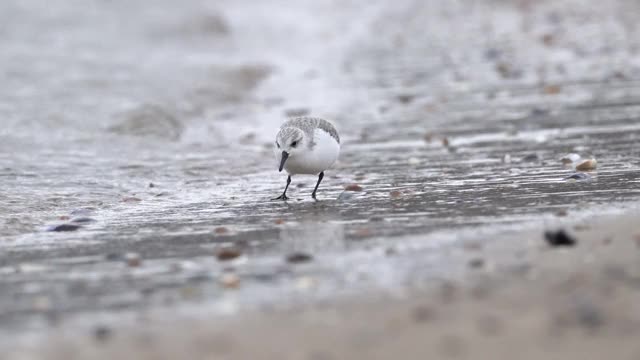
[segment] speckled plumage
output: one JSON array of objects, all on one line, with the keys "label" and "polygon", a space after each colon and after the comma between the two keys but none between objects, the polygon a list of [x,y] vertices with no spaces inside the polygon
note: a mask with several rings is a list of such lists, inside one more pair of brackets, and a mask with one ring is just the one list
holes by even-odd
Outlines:
[{"label": "speckled plumage", "polygon": [[[339,143],[340,143],[339,135],[335,127],[328,121],[320,118],[310,117],[298,117],[289,119],[281,125],[279,137],[281,133],[283,138],[294,135],[292,133],[297,129],[302,130],[308,138],[313,139],[314,137],[314,133],[317,129],[326,132]],[[311,141],[307,144],[311,148],[315,147],[315,142]]]}]

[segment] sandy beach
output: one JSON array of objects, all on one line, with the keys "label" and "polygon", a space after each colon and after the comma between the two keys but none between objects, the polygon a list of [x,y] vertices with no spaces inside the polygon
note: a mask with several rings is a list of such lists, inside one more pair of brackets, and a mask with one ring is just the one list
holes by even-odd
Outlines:
[{"label": "sandy beach", "polygon": [[[70,1],[53,5],[44,0],[0,3],[0,303],[0,359],[202,358],[239,359],[387,359],[391,358],[514,359],[638,359],[640,319],[640,186],[640,37],[636,19],[640,8],[634,1],[360,1],[166,1]],[[296,176],[287,202],[272,202],[285,185],[273,156],[275,132],[286,118],[306,115],[329,118],[339,129],[342,149],[338,163],[327,172],[315,202],[310,197],[316,176]]]}]

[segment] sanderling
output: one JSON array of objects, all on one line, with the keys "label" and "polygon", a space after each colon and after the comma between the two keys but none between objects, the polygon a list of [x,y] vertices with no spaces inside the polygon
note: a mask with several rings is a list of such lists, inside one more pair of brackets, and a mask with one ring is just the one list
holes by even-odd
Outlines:
[{"label": "sanderling", "polygon": [[338,158],[340,150],[340,139],[336,128],[328,121],[323,119],[310,117],[298,117],[290,119],[283,123],[277,135],[274,149],[279,171],[286,170],[288,174],[286,186],[283,193],[278,197],[271,200],[287,200],[286,192],[291,182],[291,176],[298,174],[309,174],[318,175],[318,180],[311,197],[316,200],[316,192],[324,176],[324,171],[332,166]]}]

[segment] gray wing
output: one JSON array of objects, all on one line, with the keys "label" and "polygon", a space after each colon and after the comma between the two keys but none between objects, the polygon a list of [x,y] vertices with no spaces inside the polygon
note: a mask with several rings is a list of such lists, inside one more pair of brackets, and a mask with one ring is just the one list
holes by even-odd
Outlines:
[{"label": "gray wing", "polygon": [[291,118],[284,122],[281,128],[290,127],[296,127],[300,129],[306,133],[309,137],[313,138],[313,133],[316,128],[321,129],[327,132],[331,136],[336,139],[337,142],[340,143],[339,135],[335,127],[328,121],[320,118],[308,117],[298,117],[296,118]]}]

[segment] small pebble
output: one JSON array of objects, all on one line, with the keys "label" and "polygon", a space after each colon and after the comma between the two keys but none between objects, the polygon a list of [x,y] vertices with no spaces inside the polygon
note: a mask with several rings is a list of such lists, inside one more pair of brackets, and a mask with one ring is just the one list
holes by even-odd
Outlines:
[{"label": "small pebble", "polygon": [[126,197],[122,199],[122,202],[129,203],[140,202],[141,200],[140,198],[134,197]]},{"label": "small pebble", "polygon": [[430,308],[426,306],[417,306],[411,310],[411,318],[417,323],[424,323],[434,319],[435,315],[433,309]]},{"label": "small pebble", "polygon": [[568,211],[564,209],[560,209],[562,210],[559,210],[554,214],[559,217],[564,217],[568,215]]},{"label": "small pebble", "polygon": [[81,228],[81,226],[80,225],[68,224],[61,224],[59,225],[53,226],[48,228],[47,231],[54,232],[68,232],[75,231]]},{"label": "small pebble", "polygon": [[401,94],[403,95],[398,95],[397,98],[398,101],[403,104],[408,104],[412,102],[414,100],[415,96],[410,94]]},{"label": "small pebble", "polygon": [[96,326],[93,331],[93,335],[95,339],[96,340],[100,342],[105,342],[111,339],[113,332],[109,327],[100,325],[102,326]]},{"label": "small pebble", "polygon": [[547,95],[555,95],[560,93],[562,89],[559,85],[549,85],[543,88],[543,93]]},{"label": "small pebble", "polygon": [[393,198],[398,198],[402,196],[402,193],[401,192],[397,190],[394,190],[389,193],[389,195]]},{"label": "small pebble", "polygon": [[345,191],[362,191],[363,189],[360,185],[356,184],[350,184],[346,186],[345,187]]},{"label": "small pebble", "polygon": [[139,267],[141,264],[141,257],[139,254],[135,253],[128,253],[124,255],[124,260],[129,267]]},{"label": "small pebble", "polygon": [[565,232],[564,230],[560,230],[556,231],[549,231],[545,232],[544,236],[547,243],[552,246],[555,247],[573,246],[576,245],[576,240]]},{"label": "small pebble", "polygon": [[242,253],[239,249],[235,248],[222,248],[217,251],[216,256],[219,261],[229,261],[237,258],[241,256],[243,254]]},{"label": "small pebble", "polygon": [[150,184],[149,182],[149,188],[154,188],[155,186],[155,184],[151,182]]},{"label": "small pebble", "polygon": [[596,159],[589,159],[581,162],[576,165],[576,170],[579,171],[588,171],[593,170],[597,167],[597,163]]},{"label": "small pebble", "polygon": [[469,261],[469,267],[474,268],[481,268],[483,267],[485,263],[484,259],[480,258],[474,258]]},{"label": "small pebble", "polygon": [[226,273],[228,274],[223,274],[220,279],[220,284],[224,287],[228,289],[235,289],[239,288],[240,284],[240,279],[238,275],[231,273]]},{"label": "small pebble", "polygon": [[450,146],[450,142],[448,138],[446,137],[445,136],[442,140],[442,144],[444,147],[448,147]]},{"label": "small pebble", "polygon": [[293,253],[286,256],[286,261],[293,264],[304,263],[309,262],[313,260],[313,258],[310,254],[303,253],[297,252],[299,253]]},{"label": "small pebble", "polygon": [[531,154],[524,156],[521,160],[521,162],[534,162],[539,160],[539,158],[537,154]]},{"label": "small pebble", "polygon": [[366,228],[363,228],[356,230],[353,234],[355,237],[362,238],[371,236],[372,233],[371,230],[370,230]]},{"label": "small pebble", "polygon": [[281,225],[285,223],[285,220],[283,219],[277,219],[273,222],[277,225]]},{"label": "small pebble", "polygon": [[105,259],[108,261],[118,261],[122,259],[122,255],[118,253],[109,253],[105,255]]},{"label": "small pebble", "polygon": [[640,234],[636,234],[634,237],[634,241],[637,247],[640,248]]},{"label": "small pebble", "polygon": [[214,233],[220,235],[226,234],[230,232],[229,231],[228,228],[224,227],[217,227],[214,229]]},{"label": "small pebble", "polygon": [[92,218],[86,217],[78,217],[80,218],[75,218],[70,222],[74,223],[83,224],[87,223],[91,223],[96,222],[96,220]]}]

